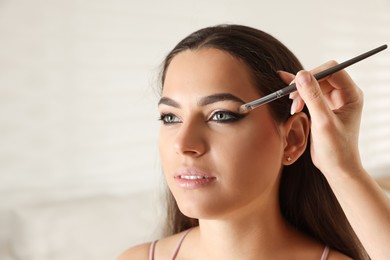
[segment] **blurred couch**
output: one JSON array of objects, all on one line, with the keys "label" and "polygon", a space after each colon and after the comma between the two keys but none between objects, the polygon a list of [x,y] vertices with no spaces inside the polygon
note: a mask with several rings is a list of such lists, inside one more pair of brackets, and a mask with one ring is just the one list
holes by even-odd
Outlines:
[{"label": "blurred couch", "polygon": [[161,203],[155,191],[144,191],[124,196],[102,195],[63,201],[53,201],[31,205],[19,206],[8,211],[0,211],[0,226],[2,230],[0,234],[0,259],[5,260],[58,260],[113,259],[130,246],[158,238],[159,234],[159,228],[162,222]]}]

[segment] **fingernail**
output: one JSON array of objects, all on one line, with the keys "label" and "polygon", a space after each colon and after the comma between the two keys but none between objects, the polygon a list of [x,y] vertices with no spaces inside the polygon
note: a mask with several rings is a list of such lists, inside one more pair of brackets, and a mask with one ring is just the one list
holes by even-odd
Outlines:
[{"label": "fingernail", "polygon": [[293,115],[296,113],[296,105],[297,107],[296,102],[293,101],[291,107],[290,114]]}]

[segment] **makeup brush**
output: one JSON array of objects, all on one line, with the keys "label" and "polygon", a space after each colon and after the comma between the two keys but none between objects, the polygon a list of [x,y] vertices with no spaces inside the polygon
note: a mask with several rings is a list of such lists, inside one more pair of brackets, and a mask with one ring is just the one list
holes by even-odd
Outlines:
[{"label": "makeup brush", "polygon": [[[254,101],[241,105],[238,109],[238,114],[245,114],[258,107],[280,98],[289,94],[297,90],[295,82],[290,85],[270,94],[260,98]],[[322,79],[353,64],[358,62],[371,56],[387,48],[387,44],[381,46],[360,55],[346,61],[337,65],[320,72],[313,76],[318,80]]]}]

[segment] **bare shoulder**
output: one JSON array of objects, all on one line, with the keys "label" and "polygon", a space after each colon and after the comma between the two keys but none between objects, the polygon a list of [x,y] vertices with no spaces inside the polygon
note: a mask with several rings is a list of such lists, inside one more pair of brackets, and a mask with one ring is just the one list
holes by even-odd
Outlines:
[{"label": "bare shoulder", "polygon": [[151,243],[144,243],[130,248],[128,249],[124,252],[118,257],[117,256],[117,260],[124,260],[137,259],[141,259],[139,260],[145,259],[147,260],[149,257],[149,252]]},{"label": "bare shoulder", "polygon": [[[156,241],[154,254],[158,255],[162,259],[168,259],[172,253],[177,243],[183,232],[177,234],[160,239]],[[149,242],[132,247],[128,249],[119,256],[116,260],[132,260],[134,259],[145,260],[149,259],[149,254],[151,243]]]},{"label": "bare shoulder", "polygon": [[334,250],[330,250],[329,255],[327,259],[330,260],[351,260],[353,259],[344,254],[338,251]]}]

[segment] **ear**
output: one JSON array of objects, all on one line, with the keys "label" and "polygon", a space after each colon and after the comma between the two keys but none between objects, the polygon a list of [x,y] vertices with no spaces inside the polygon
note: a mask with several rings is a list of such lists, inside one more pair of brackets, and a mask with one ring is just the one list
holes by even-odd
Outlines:
[{"label": "ear", "polygon": [[293,163],[302,155],[306,148],[309,135],[310,123],[308,118],[306,114],[301,112],[293,115],[285,122],[283,126],[284,130],[284,138],[285,143],[284,152],[284,157],[282,161],[284,165],[290,165]]}]

